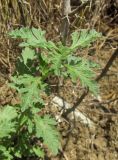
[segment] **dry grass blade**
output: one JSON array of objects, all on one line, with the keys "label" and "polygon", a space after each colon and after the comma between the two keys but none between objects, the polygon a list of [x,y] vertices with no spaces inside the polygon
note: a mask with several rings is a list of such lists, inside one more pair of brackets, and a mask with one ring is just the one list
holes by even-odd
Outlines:
[{"label": "dry grass blade", "polygon": [[[0,33],[4,33],[10,29],[8,28],[12,28],[20,26],[29,26],[33,25],[39,27],[43,21],[43,23],[47,23],[50,20],[51,16],[55,17],[54,11],[56,8],[54,7],[59,5],[59,1],[49,0],[51,1],[43,0],[34,0],[36,1],[28,0],[4,0],[0,0]],[[58,10],[57,11],[58,13]]]}]

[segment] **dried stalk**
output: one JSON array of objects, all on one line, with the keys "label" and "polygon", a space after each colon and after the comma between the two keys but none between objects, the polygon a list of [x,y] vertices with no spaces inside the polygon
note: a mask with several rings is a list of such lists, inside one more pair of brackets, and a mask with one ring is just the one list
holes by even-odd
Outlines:
[{"label": "dried stalk", "polygon": [[70,12],[71,14],[71,9],[70,0],[63,0],[63,3],[62,8],[63,6],[62,11],[62,16],[64,17],[62,17],[61,32],[61,37],[63,45],[66,45],[67,38],[69,30],[69,17],[68,16]]}]

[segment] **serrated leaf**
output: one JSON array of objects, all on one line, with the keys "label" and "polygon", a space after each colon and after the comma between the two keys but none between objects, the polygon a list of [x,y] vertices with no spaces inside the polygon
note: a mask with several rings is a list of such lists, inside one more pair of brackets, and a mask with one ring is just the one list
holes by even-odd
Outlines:
[{"label": "serrated leaf", "polygon": [[31,33],[30,29],[27,27],[26,28],[22,27],[21,29],[17,29],[13,30],[12,31],[8,33],[12,38],[17,38],[28,39],[30,37]]},{"label": "serrated leaf", "polygon": [[44,142],[52,152],[55,156],[57,154],[59,149],[60,149],[60,142],[59,133],[57,131],[55,127],[56,123],[54,119],[53,119],[49,116],[45,115],[44,117],[37,116],[35,117],[36,129],[36,136],[39,138],[43,138]]},{"label": "serrated leaf", "polygon": [[27,124],[29,134],[30,133],[32,133],[34,128],[34,122],[33,124],[32,120],[28,119]]},{"label": "serrated leaf", "polygon": [[0,145],[0,160],[13,160],[13,157],[7,147],[3,146],[4,145]]},{"label": "serrated leaf", "polygon": [[30,108],[34,107],[34,103],[35,104],[39,102],[42,105],[44,105],[44,103],[41,97],[40,96],[40,92],[43,91],[44,87],[45,89],[45,84],[42,83],[40,79],[41,78],[35,77],[34,77],[30,75],[24,74],[26,75],[22,75],[17,77],[16,76],[12,77],[12,80],[15,86],[17,86],[18,90],[19,94],[20,92],[21,98],[21,108],[22,112],[23,112],[29,108]]},{"label": "serrated leaf", "polygon": [[44,56],[42,55],[43,58],[46,62],[47,60],[50,65],[50,70],[52,70],[56,76],[60,76],[62,75],[62,71],[64,67],[63,64],[65,60],[66,63],[68,55],[71,53],[71,49],[67,48],[69,47],[63,46],[61,43],[59,47],[58,45],[58,50],[53,50],[53,52],[47,52],[49,53],[47,57],[46,58],[44,54]]},{"label": "serrated leaf", "polygon": [[51,69],[54,70],[54,74],[58,76],[61,74],[60,71],[62,63],[61,64],[62,60],[62,55],[57,53],[57,54],[52,55],[51,62],[52,62]]},{"label": "serrated leaf", "polygon": [[17,116],[17,113],[15,108],[10,106],[8,106],[4,107],[4,108],[0,110],[0,138],[6,137],[11,135],[9,134],[15,131],[15,127],[16,123],[14,120]]},{"label": "serrated leaf", "polygon": [[48,41],[47,46],[48,49],[53,50],[55,49],[58,50],[58,47],[55,45],[56,44],[51,41]]},{"label": "serrated leaf", "polygon": [[14,154],[17,158],[22,158],[22,155],[19,150],[16,150]]},{"label": "serrated leaf", "polygon": [[74,55],[69,55],[67,58],[68,65],[69,64],[75,64],[82,61],[82,58],[73,56]]},{"label": "serrated leaf", "polygon": [[89,31],[85,29],[81,30],[80,32],[76,32],[72,33],[72,44],[70,48],[73,50],[78,48],[79,47],[83,48],[86,47],[90,46],[93,41],[94,43],[94,41],[102,36],[101,33],[96,32],[94,29],[93,29]]},{"label": "serrated leaf", "polygon": [[33,60],[35,57],[35,51],[32,49],[28,47],[26,47],[22,52],[22,56],[24,64],[26,65],[28,60]]},{"label": "serrated leaf", "polygon": [[8,105],[6,106],[1,110],[0,111],[0,118],[3,119],[10,120],[14,119],[17,115],[16,109],[13,107]]},{"label": "serrated leaf", "polygon": [[27,27],[25,27],[23,28],[14,30],[9,33],[9,35],[13,38],[20,38],[25,40],[25,42],[21,43],[20,46],[23,47],[28,47],[32,46],[30,47],[34,47],[37,48],[35,47],[47,48],[47,42],[44,36],[45,35],[45,31],[40,30],[42,29],[31,28],[31,29]]},{"label": "serrated leaf", "polygon": [[89,62],[89,66],[92,68],[100,68],[100,65],[97,63],[90,60],[87,62]]},{"label": "serrated leaf", "polygon": [[88,87],[90,91],[94,93],[96,95],[98,92],[98,86],[96,82],[94,81],[95,75],[93,71],[91,69],[88,61],[84,60],[81,60],[79,63],[75,64],[71,65],[73,64],[70,64],[66,65],[68,74],[69,74],[72,79],[73,82],[76,82],[78,78],[79,78],[81,82],[84,87]]},{"label": "serrated leaf", "polygon": [[44,158],[44,152],[40,147],[36,146],[35,147],[34,145],[33,150],[36,156],[38,156],[40,158]]}]

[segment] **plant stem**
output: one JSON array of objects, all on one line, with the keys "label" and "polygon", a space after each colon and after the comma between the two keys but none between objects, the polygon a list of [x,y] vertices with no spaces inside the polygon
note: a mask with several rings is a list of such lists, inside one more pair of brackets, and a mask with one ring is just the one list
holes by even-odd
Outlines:
[{"label": "plant stem", "polygon": [[[96,80],[98,83],[100,79],[101,80],[106,74],[114,61],[117,57],[118,55],[118,48],[117,48],[112,55],[105,66],[102,71],[95,80]],[[67,117],[68,113],[69,115],[70,113],[75,111],[76,108],[77,110],[77,108],[83,100],[88,94],[89,93],[89,89],[85,89],[83,93],[79,99],[78,98],[75,104],[74,104],[72,108],[67,109],[66,112],[64,112],[62,116],[65,117]]]},{"label": "plant stem", "polygon": [[118,55],[118,47],[114,52],[105,66],[99,76],[95,79],[97,82],[103,78],[106,74],[113,62],[116,58]]}]

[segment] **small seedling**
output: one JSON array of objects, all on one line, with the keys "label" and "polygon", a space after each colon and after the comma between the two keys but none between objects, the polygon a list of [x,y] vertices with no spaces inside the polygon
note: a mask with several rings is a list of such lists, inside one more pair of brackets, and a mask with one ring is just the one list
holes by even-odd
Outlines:
[{"label": "small seedling", "polygon": [[0,110],[0,160],[11,160],[17,157],[22,159],[26,157],[31,157],[36,156],[44,159],[45,151],[46,146],[54,155],[58,154],[61,145],[60,142],[60,136],[56,128],[56,123],[55,119],[50,116],[52,115],[41,115],[40,113],[45,106],[45,102],[42,98],[42,93],[46,92],[46,88],[50,86],[49,85],[47,80],[49,76],[63,77],[63,79],[69,78],[75,84],[79,78],[83,87],[87,87],[90,91],[96,95],[98,92],[98,85],[94,80],[95,74],[93,69],[96,65],[88,60],[84,58],[79,57],[74,54],[77,49],[82,49],[86,47],[90,47],[91,43],[92,43],[102,35],[94,30],[81,30],[79,33],[77,32],[72,33],[72,42],[70,46],[64,46],[61,42],[55,43],[51,41],[47,41],[45,38],[45,32],[40,29],[32,28],[33,29],[26,28],[22,28],[11,31],[9,34],[12,38],[19,38],[23,40],[19,45],[22,49],[21,55],[18,59],[17,68],[16,73],[12,76],[10,86],[13,88],[15,88],[19,95],[20,99],[20,104],[13,106],[4,106],[4,108]]}]

